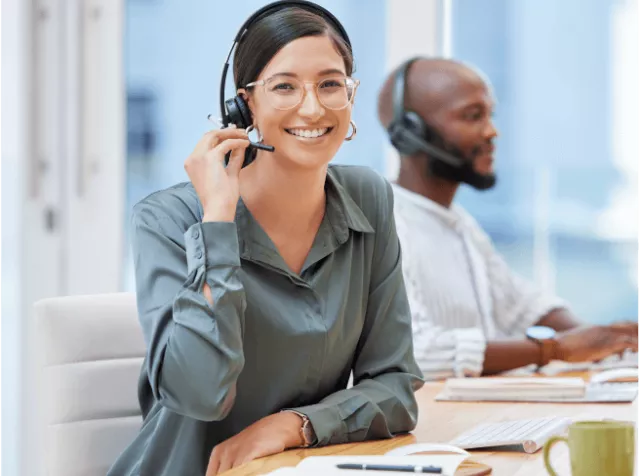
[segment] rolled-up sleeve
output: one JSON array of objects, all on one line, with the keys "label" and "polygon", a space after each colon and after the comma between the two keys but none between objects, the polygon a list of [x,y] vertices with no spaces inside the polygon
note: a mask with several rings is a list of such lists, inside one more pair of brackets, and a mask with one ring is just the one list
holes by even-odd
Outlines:
[{"label": "rolled-up sleeve", "polygon": [[[134,210],[132,221],[132,238],[136,285],[138,312],[147,346],[146,369],[154,397],[165,407],[177,413],[196,419],[208,421],[219,420],[225,417],[233,406],[237,379],[244,366],[242,340],[246,302],[243,286],[238,276],[240,264],[238,239],[235,222],[196,223],[185,229],[157,208],[139,204]],[[205,282],[210,286],[213,304],[206,299],[203,292]]]},{"label": "rolled-up sleeve", "polygon": [[417,360],[426,380],[438,380],[453,377],[476,377],[482,374],[484,359],[487,343],[483,332],[477,328],[446,329],[441,326],[430,325],[430,322],[425,320],[415,334],[415,352]]},{"label": "rolled-up sleeve", "polygon": [[308,416],[316,434],[318,446],[332,444],[386,438],[413,430],[417,422],[418,410],[414,392],[424,385],[421,372],[414,360],[410,311],[402,274],[401,251],[392,212],[393,198],[391,190],[387,183],[386,203],[380,211],[382,224],[376,231],[376,244],[374,248],[370,286],[364,327],[356,351],[353,368],[354,386],[331,394],[317,404],[294,409]]},{"label": "rolled-up sleeve", "polygon": [[[425,302],[432,295],[424,292],[425,281],[419,278],[421,261],[416,259],[417,253],[411,249],[412,240],[407,239],[403,242],[406,247],[403,262],[403,272],[412,316],[414,351],[417,362],[426,380],[437,380],[452,377],[467,377],[480,376],[482,372],[487,341],[484,333],[480,327],[469,327],[451,328],[441,323],[436,322],[432,314],[432,308],[438,304]],[[406,237],[411,236],[405,232]]]}]

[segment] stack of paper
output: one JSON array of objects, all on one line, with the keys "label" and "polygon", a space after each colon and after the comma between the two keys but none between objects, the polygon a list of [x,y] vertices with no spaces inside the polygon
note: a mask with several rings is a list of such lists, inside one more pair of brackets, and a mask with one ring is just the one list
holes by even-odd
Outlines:
[{"label": "stack of paper", "polygon": [[442,400],[485,401],[523,401],[539,399],[577,399],[585,397],[586,385],[583,379],[579,378],[508,378],[464,378],[448,379],[443,390],[437,399]]}]

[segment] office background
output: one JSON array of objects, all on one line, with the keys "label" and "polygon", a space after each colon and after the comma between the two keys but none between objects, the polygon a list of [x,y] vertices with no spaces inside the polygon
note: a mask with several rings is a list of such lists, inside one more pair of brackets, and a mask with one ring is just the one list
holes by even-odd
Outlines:
[{"label": "office background", "polygon": [[[492,82],[497,100],[496,123],[501,135],[497,142],[497,167],[499,182],[495,190],[483,194],[465,189],[459,200],[482,223],[514,268],[571,301],[578,315],[596,324],[637,315],[637,148],[632,136],[637,123],[637,81],[637,53],[631,37],[634,29],[633,2],[627,0],[491,1],[456,0],[448,2],[446,38],[440,39],[440,52],[478,66]],[[125,37],[127,92],[127,209],[153,190],[186,179],[180,165],[186,153],[210,125],[204,120],[209,112],[216,112],[220,69],[232,37],[248,12],[265,2],[246,2],[248,9],[235,9],[221,22],[218,7],[211,2],[205,10],[201,1],[172,2],[128,1]],[[385,158],[386,137],[376,118],[376,93],[389,67],[378,59],[385,48],[386,1],[376,0],[319,1],[343,20],[353,39],[357,65],[356,75],[362,80],[354,113],[359,133],[357,140],[341,149],[335,162],[367,165],[393,178]],[[130,269],[125,269],[127,287],[133,289]]]},{"label": "office background", "polygon": [[[239,0],[232,3],[208,0],[71,0],[67,2],[3,0],[2,181],[2,286],[3,474],[19,474],[20,460],[28,458],[27,425],[29,389],[24,380],[30,354],[28,339],[30,307],[34,300],[49,296],[134,290],[128,239],[129,212],[134,203],[153,191],[186,180],[182,162],[209,125],[207,114],[218,114],[218,90],[222,64],[239,25],[266,0]],[[496,109],[498,185],[494,190],[480,193],[464,188],[458,199],[483,225],[514,269],[571,302],[576,313],[591,324],[638,317],[637,257],[638,253],[638,92],[637,1],[626,0],[318,0],[343,22],[354,44],[356,75],[361,81],[354,113],[359,136],[340,150],[335,162],[366,165],[393,179],[398,161],[376,119],[377,92],[386,74],[403,60],[416,54],[449,56],[474,64],[484,72],[493,85],[498,104]]]}]

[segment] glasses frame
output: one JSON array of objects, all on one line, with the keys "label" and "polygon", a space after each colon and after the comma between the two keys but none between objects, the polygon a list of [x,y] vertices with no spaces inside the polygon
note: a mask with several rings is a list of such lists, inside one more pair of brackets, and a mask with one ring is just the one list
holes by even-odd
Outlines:
[{"label": "glasses frame", "polygon": [[[348,76],[341,77],[353,88],[352,96],[342,108],[333,108],[326,106],[320,98],[318,91],[318,88],[321,82],[332,78],[328,78],[317,81],[302,81],[296,78],[290,78],[305,85],[311,84],[315,86],[315,93],[318,100],[323,106],[331,110],[343,110],[351,103],[355,97],[357,89],[361,81]],[[268,78],[249,83],[245,87],[245,89],[254,88],[258,86],[262,86],[264,94],[268,97],[266,89],[266,84],[278,75],[275,75]],[[284,111],[293,109],[302,104],[306,97],[308,91],[305,86],[303,93],[299,101],[294,105],[288,108],[281,108],[275,106],[269,102],[270,105],[276,109]]]}]

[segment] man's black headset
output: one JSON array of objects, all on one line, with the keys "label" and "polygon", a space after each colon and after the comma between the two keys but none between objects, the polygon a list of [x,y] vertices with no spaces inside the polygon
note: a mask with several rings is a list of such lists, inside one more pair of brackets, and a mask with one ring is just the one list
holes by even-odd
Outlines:
[{"label": "man's black headset", "polygon": [[[350,49],[352,48],[350,40],[343,26],[334,15],[324,8],[312,2],[304,0],[283,0],[271,3],[258,10],[245,21],[235,38],[223,68],[219,94],[221,115],[223,126],[226,127],[230,124],[235,124],[237,128],[248,129],[253,123],[250,109],[242,96],[236,95],[232,98],[225,101],[225,84],[231,56],[234,50],[243,39],[251,26],[261,19],[278,11],[285,8],[296,7],[318,14],[328,21],[342,37]],[[272,146],[250,141],[250,145],[245,154],[245,161],[243,167],[249,164],[255,155],[249,148],[259,149],[272,152],[276,149]],[[230,154],[227,154],[227,162]]]},{"label": "man's black headset", "polygon": [[410,156],[420,153],[425,153],[430,157],[438,159],[454,167],[461,167],[465,164],[464,160],[449,153],[429,143],[426,139],[427,127],[424,121],[416,112],[405,109],[405,96],[406,80],[409,68],[415,61],[423,58],[415,57],[408,60],[399,67],[394,76],[392,96],[394,116],[387,129],[391,143],[402,156]]}]

